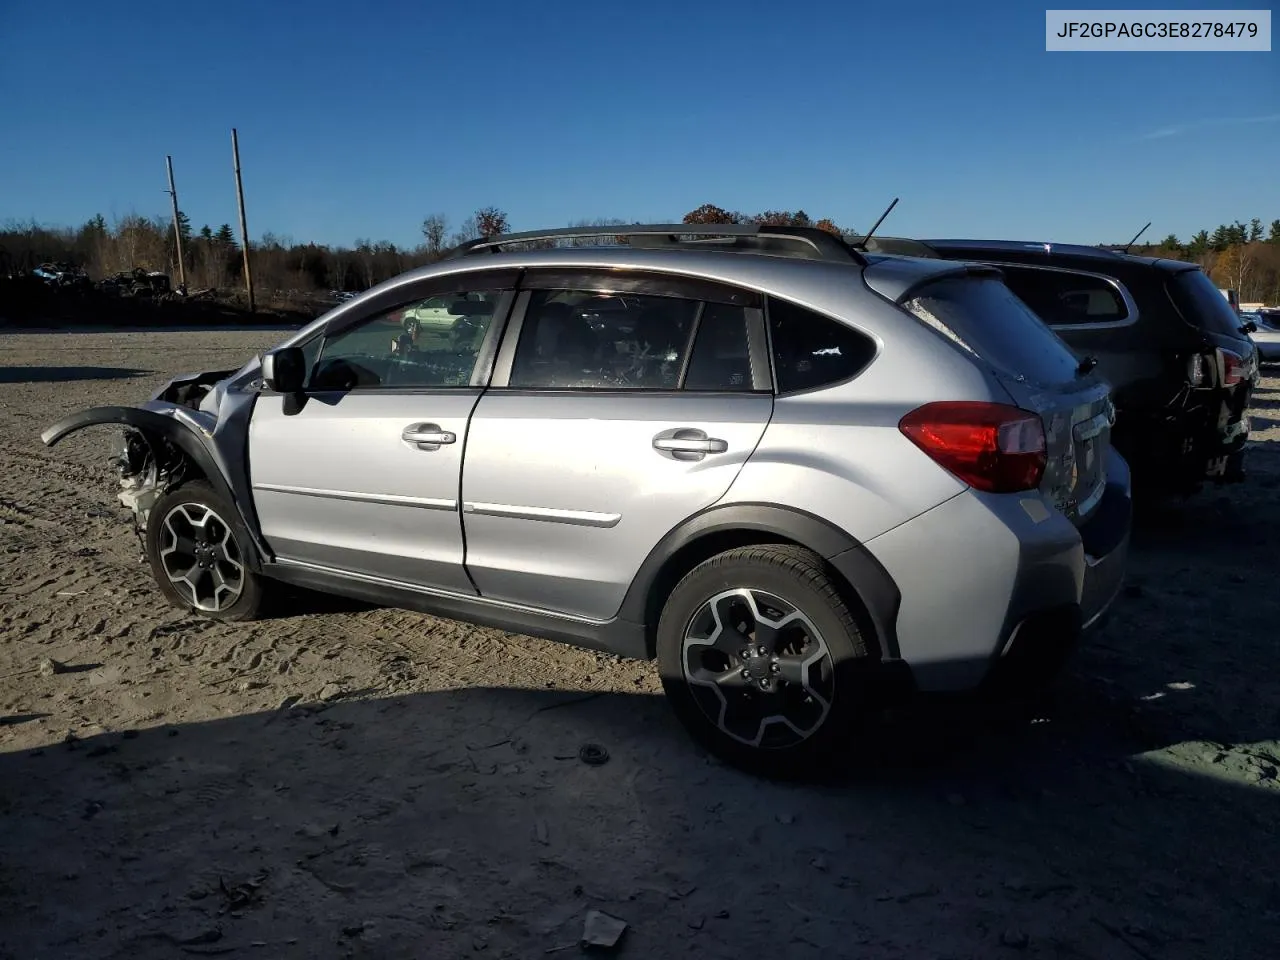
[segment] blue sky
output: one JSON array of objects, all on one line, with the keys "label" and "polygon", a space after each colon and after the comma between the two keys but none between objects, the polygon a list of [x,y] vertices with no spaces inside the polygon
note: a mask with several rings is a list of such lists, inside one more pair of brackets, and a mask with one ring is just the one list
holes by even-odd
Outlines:
[{"label": "blue sky", "polygon": [[173,154],[181,205],[195,225],[237,222],[229,129],[238,127],[250,232],[347,245],[360,236],[414,245],[423,216],[443,211],[455,226],[478,206],[495,205],[508,212],[513,230],[561,225],[578,218],[675,219],[706,201],[733,209],[796,208],[865,230],[894,195],[903,199],[882,231],[895,235],[1011,237],[1076,242],[1123,241],[1150,219],[1156,238],[1242,218],[1280,216],[1280,53],[1045,53],[1044,5],[1019,2],[913,4],[683,0],[448,3],[225,0],[207,4],[66,0],[54,5],[4,3],[0,48],[0,217],[76,225],[94,214],[166,213],[164,155]]}]

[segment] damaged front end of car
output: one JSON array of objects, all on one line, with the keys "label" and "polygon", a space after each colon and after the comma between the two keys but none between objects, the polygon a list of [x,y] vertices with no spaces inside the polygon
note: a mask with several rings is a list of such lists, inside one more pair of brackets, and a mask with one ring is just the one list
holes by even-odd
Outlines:
[{"label": "damaged front end of car", "polygon": [[79,411],[46,428],[40,438],[50,448],[67,436],[89,426],[119,426],[109,460],[120,485],[116,499],[131,511],[138,531],[145,534],[153,506],[166,492],[192,479],[204,479],[234,504],[239,515],[235,518],[259,554],[249,559],[253,568],[258,568],[263,550],[250,516],[247,471],[244,459],[249,415],[256,392],[252,388],[252,371],[247,368],[237,371],[210,371],[174,377],[146,401],[135,406],[102,406]]}]

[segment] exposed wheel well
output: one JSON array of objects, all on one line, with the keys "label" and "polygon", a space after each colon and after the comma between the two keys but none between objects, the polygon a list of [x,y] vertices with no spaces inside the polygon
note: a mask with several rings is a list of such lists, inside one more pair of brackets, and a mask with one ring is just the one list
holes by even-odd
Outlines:
[{"label": "exposed wheel well", "polygon": [[[210,480],[207,472],[198,460],[166,438],[146,429],[125,426],[124,430],[126,441],[126,455],[128,455],[132,436],[138,436],[146,443],[156,466],[163,487],[172,488],[194,480]],[[121,464],[126,467],[132,464]]]},{"label": "exposed wheel well", "polygon": [[[662,565],[649,588],[644,613],[646,647],[649,658],[656,657],[657,627],[666,600],[680,580],[701,563],[722,552],[747,546],[788,545],[808,549],[807,545],[782,535],[757,529],[744,528],[713,531],[697,538],[679,549]],[[862,598],[845,576],[828,561],[823,563],[854,616],[868,646],[878,654],[881,648],[880,639]]]},{"label": "exposed wheel well", "polygon": [[[247,559],[252,569],[259,570],[262,558],[269,555],[260,541],[253,524],[252,505],[246,480],[223,467],[215,445],[205,439],[206,433],[174,417],[141,407],[107,406],[87,409],[62,420],[42,432],[41,440],[51,448],[68,435],[90,426],[115,425],[125,428],[126,445],[117,473],[127,488],[148,492],[147,502],[159,491],[167,490],[191,478],[203,478],[233,505],[249,546]],[[232,421],[232,432],[241,425]]]}]

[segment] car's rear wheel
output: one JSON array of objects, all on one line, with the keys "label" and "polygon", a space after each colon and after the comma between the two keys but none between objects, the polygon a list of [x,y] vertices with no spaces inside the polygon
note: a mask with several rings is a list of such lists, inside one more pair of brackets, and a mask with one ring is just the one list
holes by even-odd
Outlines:
[{"label": "car's rear wheel", "polygon": [[232,506],[205,481],[192,481],[168,492],[157,501],[149,514],[146,536],[147,555],[160,590],[172,604],[212,619],[234,621],[255,619],[261,609],[263,597],[262,581],[247,565],[245,535]]},{"label": "car's rear wheel", "polygon": [[840,589],[817,554],[795,546],[769,545],[728,550],[700,564],[678,583],[666,603],[658,625],[657,651],[664,688],[672,707],[693,737],[713,754],[741,769],[771,777],[813,777],[830,773],[841,749],[874,709],[867,686],[875,654]]}]

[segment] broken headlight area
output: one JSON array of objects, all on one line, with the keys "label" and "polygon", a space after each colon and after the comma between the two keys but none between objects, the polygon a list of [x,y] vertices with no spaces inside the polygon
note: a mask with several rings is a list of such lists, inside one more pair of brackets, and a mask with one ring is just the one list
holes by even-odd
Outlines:
[{"label": "broken headlight area", "polygon": [[177,377],[171,380],[154,395],[152,399],[169,402],[194,409],[200,409],[207,395],[211,393],[217,384],[234,374],[235,370],[221,370],[219,371],[207,371],[196,374]]}]

